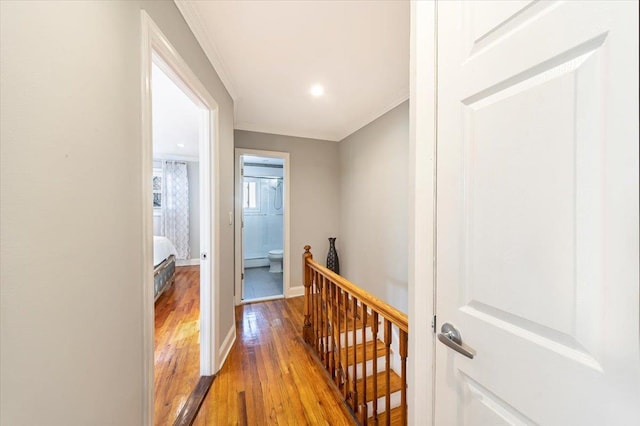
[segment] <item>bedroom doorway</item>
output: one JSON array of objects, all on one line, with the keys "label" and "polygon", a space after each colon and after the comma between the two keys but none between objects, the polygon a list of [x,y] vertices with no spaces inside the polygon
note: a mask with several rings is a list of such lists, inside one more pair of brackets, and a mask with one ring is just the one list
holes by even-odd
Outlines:
[{"label": "bedroom doorway", "polygon": [[236,246],[236,304],[270,300],[285,297],[289,291],[290,274],[289,249],[289,208],[290,204],[289,159],[289,153],[236,148],[236,241],[240,242]]},{"label": "bedroom doorway", "polygon": [[199,380],[199,350],[200,285],[206,285],[200,266],[200,224],[201,220],[200,201],[205,185],[201,185],[199,140],[200,126],[200,107],[175,83],[167,72],[163,71],[168,66],[156,55],[153,59],[151,75],[153,146],[153,204],[155,345],[154,352],[154,419],[157,424],[171,423]]},{"label": "bedroom doorway", "polygon": [[216,341],[215,307],[218,282],[215,266],[219,251],[219,238],[216,232],[218,196],[215,185],[218,173],[217,132],[218,105],[146,13],[142,11],[142,80],[143,84],[142,113],[142,165],[146,198],[142,208],[144,225],[143,259],[147,265],[143,271],[145,358],[145,424],[172,423],[180,413],[201,378],[215,374],[219,362],[213,349]]}]

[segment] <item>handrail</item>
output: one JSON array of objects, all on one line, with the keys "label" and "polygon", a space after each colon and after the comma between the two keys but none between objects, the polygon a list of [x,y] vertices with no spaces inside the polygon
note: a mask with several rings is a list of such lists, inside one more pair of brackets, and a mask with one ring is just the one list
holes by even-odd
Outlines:
[{"label": "handrail", "polygon": [[[407,399],[408,316],[315,261],[310,251],[311,247],[307,244],[303,257],[303,276],[305,292],[303,338],[316,353],[320,361],[338,387],[347,404],[362,425],[372,424],[407,425]],[[397,337],[393,337],[393,327],[398,329]],[[390,356],[397,351],[397,358]]]},{"label": "handrail", "polygon": [[408,319],[407,315],[374,296],[365,290],[358,287],[343,277],[318,263],[312,259],[308,259],[307,264],[313,269],[330,278],[333,282],[344,290],[354,295],[361,301],[365,302],[368,307],[389,319],[395,325],[399,327],[402,331],[408,332]]}]

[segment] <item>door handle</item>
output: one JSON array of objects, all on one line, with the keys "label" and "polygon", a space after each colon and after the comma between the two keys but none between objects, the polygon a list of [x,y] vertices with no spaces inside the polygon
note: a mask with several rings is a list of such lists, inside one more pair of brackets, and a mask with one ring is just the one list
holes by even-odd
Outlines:
[{"label": "door handle", "polygon": [[438,339],[447,346],[467,357],[473,359],[476,354],[475,350],[470,347],[462,342],[461,336],[458,330],[452,325],[448,323],[444,323],[441,328],[441,333],[438,334]]}]

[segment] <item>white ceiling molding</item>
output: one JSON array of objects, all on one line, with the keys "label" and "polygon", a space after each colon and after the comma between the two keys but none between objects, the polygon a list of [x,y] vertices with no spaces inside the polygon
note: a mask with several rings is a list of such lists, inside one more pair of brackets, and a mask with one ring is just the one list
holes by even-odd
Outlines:
[{"label": "white ceiling molding", "polygon": [[175,3],[203,50],[230,95],[235,102],[236,98],[236,91],[229,75],[226,71],[222,58],[218,52],[215,42],[211,39],[202,22],[202,18],[194,6],[192,1],[184,0],[174,0]]},{"label": "white ceiling molding", "polygon": [[[234,101],[234,129],[324,140],[340,141],[400,104],[409,98],[409,0],[313,1],[282,2],[278,1],[204,1],[174,0]],[[312,97],[308,90],[317,83],[324,86],[324,96]]]},{"label": "white ceiling molding", "polygon": [[327,132],[319,132],[315,133],[305,132],[300,132],[299,130],[291,128],[271,127],[265,124],[260,124],[244,122],[236,122],[235,127],[236,130],[250,131],[255,132],[294,137],[338,142],[343,139],[338,134]]},{"label": "white ceiling molding", "polygon": [[336,141],[341,141],[345,139],[352,134],[361,129],[383,115],[390,111],[404,102],[409,99],[409,90],[408,87],[405,94],[404,92],[391,102],[384,108],[373,111],[355,124],[346,128],[349,129]]}]

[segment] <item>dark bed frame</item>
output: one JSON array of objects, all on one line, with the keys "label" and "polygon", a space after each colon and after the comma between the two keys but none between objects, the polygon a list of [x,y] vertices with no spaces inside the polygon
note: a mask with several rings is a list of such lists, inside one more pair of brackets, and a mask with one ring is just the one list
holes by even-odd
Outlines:
[{"label": "dark bed frame", "polygon": [[154,300],[157,300],[160,295],[174,283],[175,277],[175,260],[176,260],[174,255],[171,255],[157,266],[154,269]]}]

